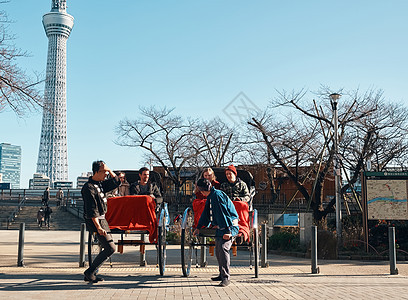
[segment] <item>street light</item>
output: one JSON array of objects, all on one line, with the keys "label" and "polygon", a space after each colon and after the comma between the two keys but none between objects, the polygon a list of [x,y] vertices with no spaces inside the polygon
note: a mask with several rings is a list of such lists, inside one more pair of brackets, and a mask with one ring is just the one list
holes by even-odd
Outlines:
[{"label": "street light", "polygon": [[340,247],[342,239],[342,234],[341,211],[341,198],[340,189],[341,185],[340,180],[341,171],[338,154],[338,115],[337,108],[338,100],[341,96],[340,94],[335,93],[328,95],[331,99],[331,103],[334,117],[334,165],[335,187],[335,195],[336,217],[336,222],[337,244],[337,250]]}]

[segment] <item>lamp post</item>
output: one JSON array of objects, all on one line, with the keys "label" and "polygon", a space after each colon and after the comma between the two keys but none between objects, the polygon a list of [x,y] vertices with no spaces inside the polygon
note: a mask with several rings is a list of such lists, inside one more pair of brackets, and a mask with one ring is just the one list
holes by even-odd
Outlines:
[{"label": "lamp post", "polygon": [[336,221],[337,245],[337,250],[340,247],[342,239],[341,206],[341,195],[340,191],[341,185],[340,180],[341,170],[338,155],[338,115],[337,108],[338,100],[341,96],[340,94],[334,93],[329,95],[331,99],[331,103],[333,111],[334,119],[334,165],[335,187],[335,199]]}]

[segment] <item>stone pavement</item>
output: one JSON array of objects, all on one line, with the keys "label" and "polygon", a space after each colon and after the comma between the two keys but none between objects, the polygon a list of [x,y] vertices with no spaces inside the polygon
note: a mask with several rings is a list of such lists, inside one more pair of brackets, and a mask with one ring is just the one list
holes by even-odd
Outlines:
[{"label": "stone pavement", "polygon": [[140,261],[137,247],[125,246],[123,254],[114,254],[111,268],[108,261],[100,271],[106,280],[96,284],[88,284],[83,281],[83,272],[85,268],[79,268],[79,231],[26,231],[25,238],[24,259],[25,267],[17,267],[18,230],[0,231],[0,299],[73,299],[77,298],[108,299],[408,299],[408,262],[397,262],[399,275],[390,275],[389,262],[335,261],[319,261],[320,274],[315,275],[311,274],[310,260],[272,255],[268,256],[270,267],[260,269],[259,278],[254,278],[254,271],[249,268],[248,252],[240,250],[237,257],[232,257],[232,284],[223,289],[209,279],[217,273],[216,261],[213,256],[208,258],[209,265],[205,268],[192,268],[191,277],[183,278],[180,263],[180,246],[168,246],[166,271],[164,277],[160,276],[156,263],[156,251],[154,246],[148,246],[147,255],[148,267],[139,267],[136,262]]}]

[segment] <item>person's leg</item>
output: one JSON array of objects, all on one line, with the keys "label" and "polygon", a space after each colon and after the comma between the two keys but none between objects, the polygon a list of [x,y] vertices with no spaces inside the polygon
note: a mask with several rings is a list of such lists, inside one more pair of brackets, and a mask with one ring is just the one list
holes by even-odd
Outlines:
[{"label": "person's leg", "polygon": [[221,237],[216,237],[216,247],[217,259],[218,261],[221,280],[230,280],[230,254],[229,252],[232,244],[232,240],[225,240]]},{"label": "person's leg", "polygon": [[214,281],[221,281],[222,279],[221,272],[220,255],[219,255],[221,251],[220,251],[219,247],[221,247],[221,243],[217,240],[220,238],[216,237],[215,238],[215,254],[219,267],[219,272],[218,276],[210,278]]},{"label": "person's leg", "polygon": [[[91,265],[85,272],[85,276],[89,279],[91,279],[95,277],[95,273],[99,268],[115,251],[115,245],[111,234],[107,232],[107,236],[102,236],[98,234],[97,233],[97,237],[101,245],[102,249],[102,250],[93,261]],[[110,232],[108,224],[106,220],[100,220],[101,226],[104,229],[108,232],[109,232]]]}]

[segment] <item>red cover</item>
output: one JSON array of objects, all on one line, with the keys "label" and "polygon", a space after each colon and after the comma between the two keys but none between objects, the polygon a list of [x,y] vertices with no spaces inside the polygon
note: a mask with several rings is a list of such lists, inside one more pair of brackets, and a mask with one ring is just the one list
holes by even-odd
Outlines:
[{"label": "red cover", "polygon": [[149,239],[150,243],[157,243],[157,222],[155,210],[156,206],[155,201],[150,196],[140,195],[133,195],[131,196],[115,197],[109,198],[107,203],[108,209],[105,217],[109,224],[110,229],[131,230],[147,230],[149,233]]},{"label": "red cover", "polygon": [[[241,233],[244,237],[246,242],[249,240],[249,232],[250,234],[249,225],[249,207],[247,203],[242,201],[233,201],[233,203],[237,211],[239,218],[239,233]],[[206,200],[207,199],[196,199],[193,201],[194,221],[194,227],[197,227],[198,222],[203,211],[205,206]]]}]

